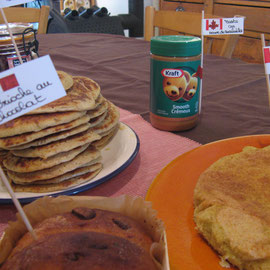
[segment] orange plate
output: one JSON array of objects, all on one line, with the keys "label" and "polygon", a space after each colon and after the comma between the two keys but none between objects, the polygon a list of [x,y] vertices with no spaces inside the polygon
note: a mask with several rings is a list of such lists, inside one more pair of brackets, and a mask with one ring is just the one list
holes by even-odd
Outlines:
[{"label": "orange plate", "polygon": [[146,200],[152,201],[154,209],[158,210],[158,216],[165,222],[168,243],[168,247],[171,270],[207,270],[212,269],[219,270],[225,270],[219,265],[220,259],[218,256],[197,233],[195,229],[195,224],[193,220],[193,191],[200,174],[214,162],[223,156],[241,151],[243,147],[248,145],[261,148],[270,145],[270,135],[255,135],[251,136],[237,137],[214,142],[199,147],[178,157],[168,164],[157,176],[154,180],[146,196]]}]

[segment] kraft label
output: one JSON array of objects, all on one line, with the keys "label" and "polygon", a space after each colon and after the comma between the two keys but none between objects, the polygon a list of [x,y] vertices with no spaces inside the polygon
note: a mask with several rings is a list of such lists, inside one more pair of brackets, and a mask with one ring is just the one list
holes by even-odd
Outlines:
[{"label": "kraft label", "polygon": [[199,110],[200,87],[202,76],[202,70],[200,66],[200,60],[188,62],[168,62],[151,59],[151,70],[150,101],[150,108],[151,112],[159,116],[171,118],[183,118],[193,116],[197,114]]}]

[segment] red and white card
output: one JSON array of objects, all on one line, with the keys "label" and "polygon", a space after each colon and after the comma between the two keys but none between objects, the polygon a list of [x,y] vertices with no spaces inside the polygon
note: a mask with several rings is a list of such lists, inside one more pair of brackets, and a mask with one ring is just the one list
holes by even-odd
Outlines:
[{"label": "red and white card", "polygon": [[0,73],[0,125],[18,117],[28,112],[60,98],[66,95],[66,92],[60,80],[53,64],[49,56],[47,55],[28,62]]},{"label": "red and white card", "polygon": [[270,74],[270,47],[268,46],[266,47],[264,47],[263,50],[264,59],[265,67],[265,72],[266,74]]},{"label": "red and white card", "polygon": [[236,17],[232,18],[225,18],[207,19],[203,19],[202,22],[202,34],[205,35],[222,35],[239,34],[243,34],[244,32],[244,17]]}]

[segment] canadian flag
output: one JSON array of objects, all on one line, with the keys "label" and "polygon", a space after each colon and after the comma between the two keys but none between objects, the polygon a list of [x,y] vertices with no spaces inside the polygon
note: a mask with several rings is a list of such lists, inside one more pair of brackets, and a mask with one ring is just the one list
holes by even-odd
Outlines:
[{"label": "canadian flag", "polygon": [[205,21],[205,25],[206,23],[205,27],[207,31],[211,30],[215,31],[213,30],[222,30],[223,28],[223,21],[220,17],[219,19],[206,19]]},{"label": "canadian flag", "polygon": [[264,47],[263,49],[265,68],[265,72],[266,74],[270,74],[270,47]]}]

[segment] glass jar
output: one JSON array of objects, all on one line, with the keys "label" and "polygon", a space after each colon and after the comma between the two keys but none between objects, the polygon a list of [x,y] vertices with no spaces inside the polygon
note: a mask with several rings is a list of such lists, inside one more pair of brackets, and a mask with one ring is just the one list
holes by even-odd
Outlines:
[{"label": "glass jar", "polygon": [[201,59],[201,39],[197,37],[174,35],[168,36],[159,36],[151,38],[151,54],[150,107],[150,120],[152,125],[160,130],[175,131],[187,130],[192,128],[197,124],[199,115],[201,83],[202,78]]},{"label": "glass jar", "polygon": [[[8,23],[11,30],[22,59],[24,63],[25,62],[37,57],[38,53],[38,43],[36,39],[36,34],[34,30],[32,24],[24,23]],[[6,26],[5,24],[1,24],[0,27],[0,72],[16,66],[20,64],[20,62]]]}]

